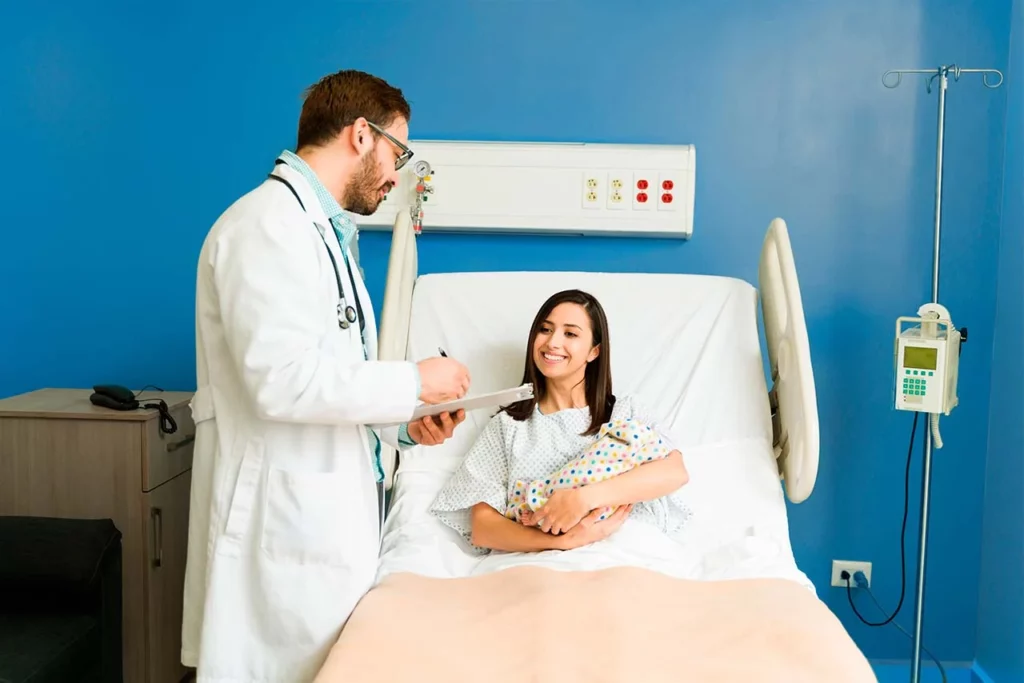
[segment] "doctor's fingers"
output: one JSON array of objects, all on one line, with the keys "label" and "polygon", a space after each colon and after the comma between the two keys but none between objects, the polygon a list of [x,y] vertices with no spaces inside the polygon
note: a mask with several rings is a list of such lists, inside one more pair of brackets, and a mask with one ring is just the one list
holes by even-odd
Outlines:
[{"label": "doctor's fingers", "polygon": [[454,430],[455,424],[450,413],[448,412],[444,412],[439,417],[440,424],[438,425],[442,438],[446,439],[451,437]]},{"label": "doctor's fingers", "polygon": [[441,429],[435,421],[433,417],[427,416],[421,420],[423,430],[428,436],[432,444],[436,444],[442,442],[445,438]]}]

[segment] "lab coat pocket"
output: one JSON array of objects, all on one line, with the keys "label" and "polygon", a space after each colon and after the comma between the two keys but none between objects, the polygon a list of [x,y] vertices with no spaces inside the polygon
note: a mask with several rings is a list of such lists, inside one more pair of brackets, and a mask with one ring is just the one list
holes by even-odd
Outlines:
[{"label": "lab coat pocket", "polygon": [[252,438],[242,442],[239,468],[233,483],[223,482],[221,495],[228,500],[223,531],[224,541],[221,551],[236,556],[240,550],[242,541],[247,532],[252,533],[253,510],[258,508],[259,479],[263,468],[265,449],[263,439]]},{"label": "lab coat pocket", "polygon": [[266,501],[261,546],[266,556],[283,563],[316,564],[334,566],[346,565],[346,546],[351,542],[346,531],[353,526],[344,520],[345,500],[351,477],[344,474],[271,469],[268,474]]}]

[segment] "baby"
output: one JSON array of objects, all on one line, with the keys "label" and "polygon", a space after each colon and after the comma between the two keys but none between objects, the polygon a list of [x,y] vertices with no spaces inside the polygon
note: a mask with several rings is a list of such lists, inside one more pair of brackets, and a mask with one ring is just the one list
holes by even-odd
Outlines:
[{"label": "baby", "polygon": [[[587,449],[583,455],[570,462],[549,477],[528,482],[521,480],[516,480],[505,516],[510,519],[520,523],[525,512],[534,512],[544,505],[556,489],[575,488],[609,479],[648,462],[666,457],[671,451],[652,428],[635,420],[624,419],[610,421],[601,427],[598,440]],[[615,507],[606,506],[600,510],[599,520],[604,520],[615,511]]]}]

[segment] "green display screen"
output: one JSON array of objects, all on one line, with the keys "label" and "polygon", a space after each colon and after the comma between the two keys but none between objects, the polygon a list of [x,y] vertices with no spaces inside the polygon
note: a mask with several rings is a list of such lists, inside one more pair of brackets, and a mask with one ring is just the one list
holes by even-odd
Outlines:
[{"label": "green display screen", "polygon": [[933,347],[927,347],[911,346],[909,345],[904,348],[904,367],[918,369],[935,370],[937,365],[937,349]]}]

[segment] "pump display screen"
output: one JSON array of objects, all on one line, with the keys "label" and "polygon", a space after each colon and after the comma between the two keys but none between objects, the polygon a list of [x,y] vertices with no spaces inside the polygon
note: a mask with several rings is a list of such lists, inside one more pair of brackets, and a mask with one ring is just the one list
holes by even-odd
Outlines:
[{"label": "pump display screen", "polygon": [[935,370],[937,365],[937,357],[938,349],[931,347],[927,347],[911,346],[909,345],[904,348],[904,367],[918,369]]}]

